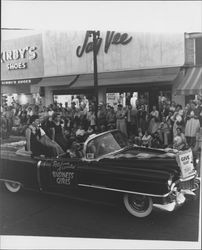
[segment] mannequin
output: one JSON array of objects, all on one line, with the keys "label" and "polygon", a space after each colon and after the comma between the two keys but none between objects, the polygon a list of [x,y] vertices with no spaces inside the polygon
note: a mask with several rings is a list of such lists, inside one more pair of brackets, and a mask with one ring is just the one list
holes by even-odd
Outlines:
[{"label": "mannequin", "polygon": [[137,92],[135,92],[134,91],[133,96],[130,101],[131,105],[133,109],[136,108],[137,96]]}]

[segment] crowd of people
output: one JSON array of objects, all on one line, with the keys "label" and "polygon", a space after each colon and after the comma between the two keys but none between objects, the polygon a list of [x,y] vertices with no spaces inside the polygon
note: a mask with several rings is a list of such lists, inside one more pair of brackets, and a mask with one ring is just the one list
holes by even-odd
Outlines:
[{"label": "crowd of people", "polygon": [[124,108],[122,104],[118,104],[116,108],[112,106],[101,103],[98,105],[97,120],[96,119],[94,103],[89,103],[88,107],[84,103],[77,108],[76,103],[72,101],[71,106],[54,103],[47,107],[39,105],[21,105],[14,101],[12,105],[2,107],[1,112],[1,138],[6,138],[12,135],[21,135],[26,137],[26,150],[36,155],[42,153],[44,148],[40,145],[46,146],[46,155],[59,155],[76,146],[74,142],[84,142],[90,134],[98,133],[113,129],[118,129],[126,135],[132,143],[142,146],[158,148],[170,147],[181,150],[191,147],[194,148],[196,144],[196,139],[202,125],[202,100],[192,100],[184,107],[174,102],[162,102],[158,107],[154,105],[149,113],[145,104],[137,102],[136,109],[129,104]]}]

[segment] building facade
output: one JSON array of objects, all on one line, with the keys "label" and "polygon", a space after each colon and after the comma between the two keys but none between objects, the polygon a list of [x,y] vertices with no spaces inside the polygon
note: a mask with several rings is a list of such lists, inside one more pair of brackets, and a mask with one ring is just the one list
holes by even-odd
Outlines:
[{"label": "building facade", "polygon": [[[87,99],[93,99],[94,93],[93,62],[93,44],[88,32],[76,31],[46,31],[41,33],[16,39],[2,41],[1,52],[1,88],[2,94],[15,98],[23,104],[24,102],[35,103],[41,102],[44,105],[48,105],[54,101],[70,104],[73,99],[80,99],[81,96]],[[98,70],[99,102],[108,103],[115,106],[118,102],[127,105],[130,98],[130,103],[135,103],[136,98],[143,98],[149,109],[154,104],[158,105],[159,99],[164,98],[170,99],[177,98],[173,91],[175,80],[185,62],[185,39],[184,34],[133,33],[109,31],[102,31],[96,44]]]}]

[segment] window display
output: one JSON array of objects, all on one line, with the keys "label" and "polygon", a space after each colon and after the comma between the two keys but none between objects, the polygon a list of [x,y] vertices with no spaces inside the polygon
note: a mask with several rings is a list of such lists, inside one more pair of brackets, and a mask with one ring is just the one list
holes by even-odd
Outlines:
[{"label": "window display", "polygon": [[149,93],[147,92],[119,92],[115,93],[106,93],[106,103],[116,109],[118,104],[122,104],[124,108],[130,105],[132,106],[132,109],[138,109],[142,104],[145,105],[145,109],[147,110],[147,108],[149,100]]},{"label": "window display", "polygon": [[75,107],[78,108],[81,106],[85,106],[87,109],[88,111],[89,109],[89,99],[87,98],[88,97],[82,94],[78,94],[80,95],[53,95],[53,101],[57,103],[62,105],[64,107],[71,107],[71,103],[73,102],[75,103]]}]

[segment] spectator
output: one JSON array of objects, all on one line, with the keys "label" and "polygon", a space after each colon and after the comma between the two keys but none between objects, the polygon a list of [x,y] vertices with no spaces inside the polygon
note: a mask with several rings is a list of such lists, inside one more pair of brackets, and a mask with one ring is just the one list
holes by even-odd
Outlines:
[{"label": "spectator", "polygon": [[0,125],[1,133],[1,138],[5,139],[9,137],[8,128],[8,122],[6,118],[5,113],[1,113],[1,127]]},{"label": "spectator", "polygon": [[126,115],[126,119],[127,133],[129,137],[132,135],[132,114],[131,116],[132,110],[132,105],[129,104],[127,110]]},{"label": "spectator", "polygon": [[94,129],[96,124],[95,117],[95,113],[91,105],[89,108],[89,112],[88,110],[87,115],[86,117],[89,125]]},{"label": "spectator", "polygon": [[27,116],[30,117],[33,115],[33,111],[31,107],[29,106],[27,110]]},{"label": "spectator", "polygon": [[163,146],[163,144],[160,138],[159,131],[158,132],[156,131],[152,136],[151,143],[151,147],[156,148],[162,148]]},{"label": "spectator", "polygon": [[182,130],[179,126],[177,129],[177,133],[175,137],[174,136],[173,144],[173,148],[179,150],[181,150],[186,149],[187,145],[185,136],[182,132]]},{"label": "spectator", "polygon": [[198,100],[197,103],[195,111],[195,116],[198,117],[198,118],[200,122],[200,127],[202,127],[202,100]]},{"label": "spectator", "polygon": [[99,104],[98,106],[97,119],[98,124],[97,125],[100,130],[102,126],[103,129],[103,125],[105,128],[106,124],[106,112],[105,108],[103,104]]},{"label": "spectator", "polygon": [[173,134],[173,139],[177,134],[177,128],[180,126],[182,128],[184,124],[183,121],[182,116],[178,114],[175,116],[175,119],[173,125],[173,132],[172,130]]},{"label": "spectator", "polygon": [[136,137],[135,135],[135,144],[139,145],[140,147],[142,143],[143,132],[142,134],[142,129],[140,128],[138,128],[138,133]]},{"label": "spectator", "polygon": [[157,109],[156,110],[156,106],[153,106],[152,111],[150,113],[150,118],[148,132],[149,130],[150,134],[154,134],[157,130],[159,126],[159,113]]},{"label": "spectator", "polygon": [[140,107],[140,108],[137,112],[138,128],[141,128],[143,133],[145,132],[146,128],[146,123],[147,113],[145,109],[145,105],[143,103]]},{"label": "spectator", "polygon": [[[200,99],[191,100],[183,109],[181,105],[172,102],[171,106],[168,101],[162,101],[159,110],[154,106],[149,116],[149,124],[147,124],[148,120],[143,98],[137,99],[138,111],[136,108],[132,109],[129,101],[130,97],[128,94],[127,106],[127,110],[120,105],[117,110],[110,106],[109,105],[107,111],[104,104],[99,105],[98,116],[98,127],[96,126],[95,115],[93,103],[89,103],[89,112],[86,107],[86,101],[83,99],[79,100],[80,106],[76,109],[74,101],[69,108],[67,104],[64,108],[61,103],[55,102],[47,107],[40,105],[21,105],[15,101],[9,107],[8,105],[1,107],[1,121],[2,125],[1,132],[1,137],[7,137],[10,135],[23,135],[23,131],[25,131],[29,123],[29,119],[35,114],[39,114],[42,120],[43,118],[42,127],[47,137],[54,139],[53,131],[60,130],[60,139],[57,141],[61,144],[63,141],[63,149],[66,150],[68,143],[78,139],[76,135],[80,124],[86,132],[86,138],[89,134],[101,132],[112,129],[116,127],[128,136],[132,140],[138,142],[139,145],[144,144],[143,140],[138,140],[138,138],[143,139],[144,134],[145,139],[150,136],[144,131],[148,130],[149,134],[157,132],[163,147],[174,143],[173,147],[177,147],[176,140],[179,141],[179,133],[178,128],[181,128],[181,133],[185,132],[188,144],[195,150],[197,144],[195,143],[200,126],[202,126],[202,104]],[[60,117],[59,122],[52,121],[53,113],[55,118],[57,113]],[[153,137],[153,141],[157,140]],[[157,144],[155,147],[159,147]],[[139,130],[137,129],[139,125]]]},{"label": "spectator", "polygon": [[147,130],[146,129],[145,133],[142,138],[142,144],[141,142],[142,146],[148,147],[151,147],[151,140],[152,138],[150,134],[149,135]]},{"label": "spectator", "polygon": [[194,114],[194,113],[193,109],[190,113],[190,119],[188,120],[187,121],[185,128],[185,134],[187,142],[188,145],[192,148],[194,148],[196,143],[196,138],[197,134],[200,130],[200,124],[199,119],[196,118]]},{"label": "spectator", "polygon": [[138,112],[136,108],[132,108],[131,113],[131,136],[137,135],[138,124],[137,113]]},{"label": "spectator", "polygon": [[165,115],[162,119],[162,121],[159,126],[160,132],[160,137],[163,142],[164,146],[167,146],[169,143],[170,131],[170,127],[166,120],[166,119]]},{"label": "spectator", "polygon": [[110,106],[108,111],[106,115],[107,128],[110,129],[115,129],[116,125],[116,114],[113,107]]},{"label": "spectator", "polygon": [[90,126],[89,126],[87,131],[86,132],[86,133],[88,136],[93,134],[94,132],[93,128]]},{"label": "spectator", "polygon": [[122,132],[126,135],[127,135],[126,121],[125,117],[126,119],[126,113],[124,109],[123,108],[122,104],[119,104],[118,107],[118,109],[116,113],[116,128]]},{"label": "spectator", "polygon": [[86,138],[85,139],[86,131],[85,132],[84,128],[81,123],[78,127],[78,130],[77,128],[75,135],[76,133],[76,138],[77,138],[79,142],[84,142]]},{"label": "spectator", "polygon": [[176,103],[173,101],[172,100],[169,110],[174,113],[176,108]]}]

